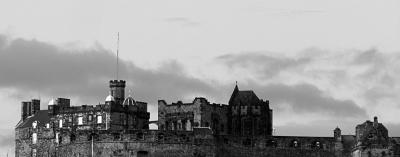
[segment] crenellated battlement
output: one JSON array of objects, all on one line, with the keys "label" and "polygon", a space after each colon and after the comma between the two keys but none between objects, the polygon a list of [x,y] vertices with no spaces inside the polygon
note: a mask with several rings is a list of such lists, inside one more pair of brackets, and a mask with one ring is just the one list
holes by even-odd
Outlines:
[{"label": "crenellated battlement", "polygon": [[115,87],[125,87],[126,85],[126,81],[124,80],[110,80],[109,83],[110,88]]}]

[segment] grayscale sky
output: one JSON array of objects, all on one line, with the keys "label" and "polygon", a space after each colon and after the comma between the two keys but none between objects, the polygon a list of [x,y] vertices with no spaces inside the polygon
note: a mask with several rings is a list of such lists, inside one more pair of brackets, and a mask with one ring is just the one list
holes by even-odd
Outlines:
[{"label": "grayscale sky", "polygon": [[321,0],[203,0],[199,1],[177,0],[123,0],[106,1],[92,0],[70,0],[66,1],[38,0],[5,1],[0,0],[0,99],[2,106],[0,113],[0,157],[14,150],[14,128],[20,119],[20,102],[36,98],[41,98],[41,108],[46,110],[48,101],[52,98],[61,97],[71,98],[73,105],[92,104],[102,103],[108,93],[108,80],[115,79],[117,35],[120,31],[120,78],[127,80],[127,87],[135,99],[148,102],[152,120],[157,119],[157,100],[164,99],[168,102],[181,100],[190,102],[197,96],[202,96],[213,102],[226,104],[237,80],[240,89],[253,90],[261,99],[269,99],[274,112],[274,125],[277,135],[322,136],[333,136],[333,129],[337,126],[341,127],[344,134],[354,134],[354,126],[376,116],[388,128],[390,136],[400,136],[400,93],[400,0],[337,0],[333,1]]}]

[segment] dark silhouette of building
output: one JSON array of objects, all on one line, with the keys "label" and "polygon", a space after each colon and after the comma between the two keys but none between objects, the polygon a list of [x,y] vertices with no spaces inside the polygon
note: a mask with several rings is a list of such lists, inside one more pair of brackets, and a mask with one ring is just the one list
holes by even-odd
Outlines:
[{"label": "dark silhouette of building", "polygon": [[229,131],[232,135],[245,136],[257,136],[264,135],[271,136],[273,129],[272,109],[270,109],[268,100],[264,101],[259,99],[254,92],[250,90],[246,91],[240,91],[237,85],[236,85],[232,94],[229,101],[229,114],[228,116],[230,129]]},{"label": "dark silhouette of building", "polygon": [[342,135],[340,128],[336,127],[333,131],[333,137],[273,136],[273,115],[268,100],[259,99],[253,90],[241,91],[236,84],[227,105],[223,104],[210,103],[206,98],[198,97],[189,103],[178,102],[169,104],[162,100],[158,100],[158,130],[149,130],[149,112],[147,112],[147,103],[138,101],[131,96],[125,97],[125,80],[112,80],[109,82],[110,92],[103,104],[91,105],[71,106],[69,98],[59,98],[50,100],[47,110],[40,110],[40,100],[35,99],[21,103],[21,119],[15,129],[15,153],[17,157],[28,156],[55,156],[59,157],[82,156],[108,157],[113,156],[151,156],[156,157],[160,156],[227,157],[251,157],[255,156],[284,157],[382,157],[390,156],[400,157],[400,137],[388,137],[388,131],[376,116],[373,122],[369,121],[356,126],[356,135]]}]

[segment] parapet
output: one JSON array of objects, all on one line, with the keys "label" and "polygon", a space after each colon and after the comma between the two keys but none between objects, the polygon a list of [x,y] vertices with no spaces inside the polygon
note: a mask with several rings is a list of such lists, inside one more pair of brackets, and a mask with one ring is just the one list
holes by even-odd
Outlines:
[{"label": "parapet", "polygon": [[112,87],[125,87],[126,85],[126,81],[124,80],[111,80],[109,81],[110,85],[110,89]]}]

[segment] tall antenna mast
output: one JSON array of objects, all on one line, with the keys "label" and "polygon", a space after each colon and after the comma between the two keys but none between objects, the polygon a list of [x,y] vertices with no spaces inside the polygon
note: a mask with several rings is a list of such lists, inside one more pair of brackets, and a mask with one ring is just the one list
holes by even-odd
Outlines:
[{"label": "tall antenna mast", "polygon": [[118,80],[119,64],[119,32],[118,32],[117,47],[117,64],[116,79]]}]

